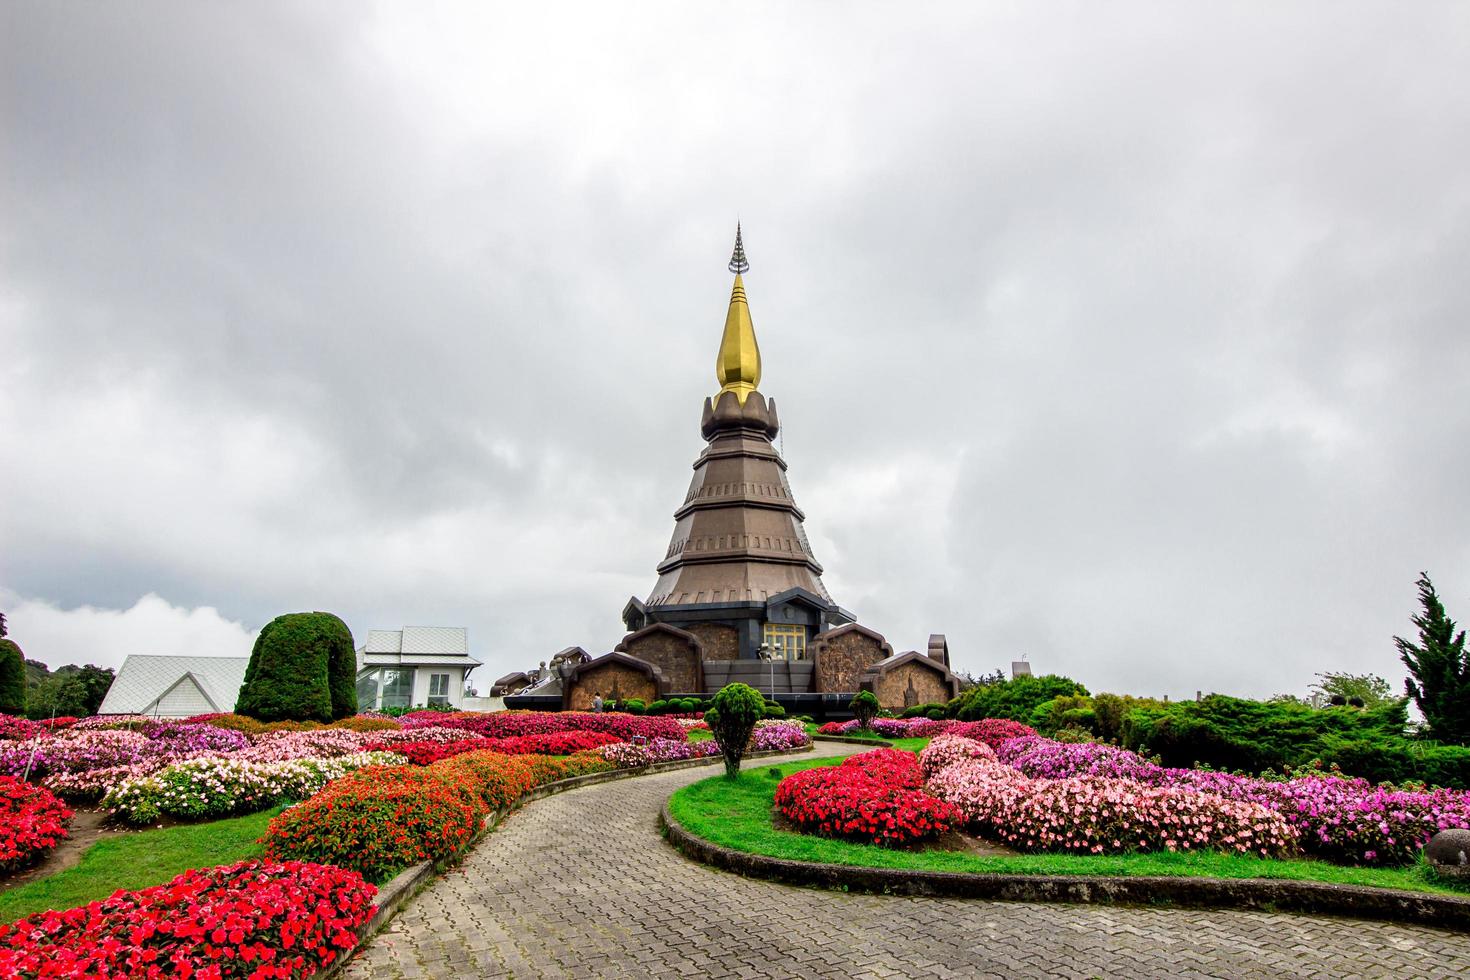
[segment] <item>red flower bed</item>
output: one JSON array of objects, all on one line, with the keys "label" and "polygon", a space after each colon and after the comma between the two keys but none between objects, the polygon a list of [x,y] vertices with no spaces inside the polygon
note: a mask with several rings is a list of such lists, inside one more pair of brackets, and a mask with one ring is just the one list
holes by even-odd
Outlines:
[{"label": "red flower bed", "polygon": [[39,723],[50,731],[54,731],[64,729],[76,724],[80,719],[74,716],[58,716],[50,719],[44,719]]},{"label": "red flower bed", "polygon": [[827,735],[840,735],[844,734],[845,722],[832,721],[824,724],[818,728],[818,734]]},{"label": "red flower bed", "polygon": [[7,871],[27,864],[42,853],[51,849],[68,836],[65,824],[74,813],[48,790],[8,776],[0,776],[0,871]]},{"label": "red flower bed", "polygon": [[477,751],[463,754],[432,764],[426,771],[430,776],[441,780],[448,785],[460,786],[472,793],[482,805],[492,810],[510,806],[537,785],[534,766],[521,757],[492,752]]},{"label": "red flower bed", "polygon": [[162,978],[290,978],[311,976],[356,945],[355,929],[371,916],[376,889],[355,872],[309,863],[270,864],[251,860],[228,866],[185,872],[168,883],[134,892],[119,891],[108,899],[66,911],[45,911],[0,927],[0,976],[25,978],[96,977]]},{"label": "red flower bed", "polygon": [[451,784],[426,770],[403,767],[370,767],[336,780],[315,795],[274,817],[261,840],[272,860],[310,860],[353,870],[372,880],[383,880],[390,873],[424,860],[440,861],[454,855],[473,837],[486,810],[481,798],[472,787]]},{"label": "red flower bed", "polygon": [[498,738],[572,731],[597,731],[616,736],[618,741],[627,741],[636,735],[651,739],[660,737],[685,741],[684,731],[677,719],[667,716],[636,716],[613,712],[599,714],[579,712],[524,712],[504,711],[487,713],[471,712],[452,713],[425,711],[406,714],[399,719],[404,729],[431,727],[457,728],[478,736]]},{"label": "red flower bed", "polygon": [[426,766],[467,752],[489,750],[494,748],[498,740],[479,738],[469,738],[458,741],[444,742],[390,742],[376,741],[366,744],[365,749],[369,751],[389,751],[401,754],[407,757],[410,763],[419,766]]},{"label": "red flower bed", "polygon": [[1036,736],[1037,732],[1029,726],[1006,719],[985,719],[980,721],[958,723],[948,728],[946,734],[957,735],[973,739],[985,743],[992,749],[998,751],[1003,743],[1013,738]]},{"label": "red flower bed", "polygon": [[775,802],[783,816],[805,832],[888,846],[902,845],[943,833],[964,822],[962,815],[952,804],[932,797],[917,787],[923,782],[916,757],[911,753],[892,750],[879,750],[851,757],[839,766],[807,769],[788,776],[776,787]]}]

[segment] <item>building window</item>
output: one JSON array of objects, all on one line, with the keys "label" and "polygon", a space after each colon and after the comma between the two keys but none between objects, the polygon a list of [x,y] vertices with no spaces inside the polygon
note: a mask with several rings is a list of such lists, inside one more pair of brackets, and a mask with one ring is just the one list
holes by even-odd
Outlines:
[{"label": "building window", "polygon": [[379,668],[370,668],[358,676],[357,683],[357,697],[359,710],[369,710],[379,708],[378,698],[379,694]]},{"label": "building window", "polygon": [[449,702],[449,689],[450,675],[446,673],[436,673],[430,675],[429,693],[427,702],[429,706],[447,706]]},{"label": "building window", "polygon": [[413,669],[397,668],[384,668],[382,672],[382,708],[405,708],[412,706],[412,696],[414,676]]},{"label": "building window", "polygon": [[763,641],[770,646],[772,659],[783,661],[805,660],[806,628],[800,625],[767,623],[764,627]]}]

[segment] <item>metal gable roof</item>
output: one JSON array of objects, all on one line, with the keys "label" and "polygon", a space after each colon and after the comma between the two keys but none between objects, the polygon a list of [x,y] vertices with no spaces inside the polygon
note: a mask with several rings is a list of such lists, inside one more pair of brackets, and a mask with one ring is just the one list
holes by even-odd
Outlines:
[{"label": "metal gable roof", "polygon": [[235,658],[179,655],[134,655],[126,657],[99,709],[99,714],[145,713],[165,694],[187,676],[191,676],[194,683],[206,697],[223,711],[232,711],[249,661],[246,657]]},{"label": "metal gable roof", "polygon": [[400,630],[369,629],[362,652],[368,654],[403,654],[468,656],[467,628],[458,627],[406,627]]}]

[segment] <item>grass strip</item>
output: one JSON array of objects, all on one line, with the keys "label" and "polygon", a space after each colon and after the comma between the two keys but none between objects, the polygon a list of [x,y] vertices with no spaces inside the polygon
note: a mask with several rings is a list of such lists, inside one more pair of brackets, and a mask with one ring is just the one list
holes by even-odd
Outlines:
[{"label": "grass strip", "polygon": [[1305,859],[1285,860],[1256,858],[1212,852],[1106,855],[1030,854],[1015,856],[986,856],[943,850],[897,850],[775,829],[772,820],[774,791],[781,777],[800,770],[841,763],[841,757],[746,768],[736,781],[713,777],[680,789],[668,801],[671,815],[690,832],[713,843],[742,852],[790,860],[876,868],[949,872],[1050,875],[1207,877],[1230,879],[1256,878],[1311,881],[1459,895],[1467,892],[1434,879],[1423,861],[1405,868],[1358,868]]},{"label": "grass strip", "polygon": [[235,818],[134,833],[100,840],[85,851],[79,865],[0,894],[0,922],[10,922],[30,914],[51,909],[64,910],[109,897],[119,889],[134,890],[166,882],[186,870],[228,864],[262,855],[263,847],[255,841],[263,835],[270,819],[282,809],[278,807],[268,811]]}]

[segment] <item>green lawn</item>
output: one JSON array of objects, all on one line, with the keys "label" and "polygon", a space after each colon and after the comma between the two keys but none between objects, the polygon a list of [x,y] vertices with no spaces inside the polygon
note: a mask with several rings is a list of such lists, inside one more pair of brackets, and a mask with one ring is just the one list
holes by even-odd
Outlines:
[{"label": "green lawn", "polygon": [[1062,875],[1183,876],[1306,880],[1453,894],[1465,893],[1430,878],[1423,864],[1402,869],[1350,868],[1312,860],[1272,860],[1213,853],[1088,856],[1039,854],[1008,857],[987,857],[957,852],[895,850],[774,829],[771,818],[774,791],[781,774],[842,762],[841,757],[762,766],[743,770],[738,781],[715,776],[675,792],[668,805],[674,818],[693,834],[731,849],[779,858],[844,865],[953,872]]},{"label": "green lawn", "polygon": [[264,848],[255,841],[263,835],[271,817],[280,812],[279,808],[236,818],[128,834],[99,841],[84,853],[80,865],[0,894],[0,922],[8,922],[36,912],[52,909],[63,910],[106,898],[119,889],[133,890],[166,882],[185,870],[224,864],[259,856]]}]

